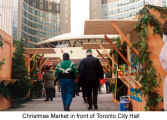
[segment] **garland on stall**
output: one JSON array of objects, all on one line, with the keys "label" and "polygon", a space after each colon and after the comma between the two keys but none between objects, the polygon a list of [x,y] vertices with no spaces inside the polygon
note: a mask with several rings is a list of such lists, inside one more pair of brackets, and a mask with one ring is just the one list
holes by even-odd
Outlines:
[{"label": "garland on stall", "polygon": [[[121,40],[119,36],[118,38],[112,39],[112,42],[115,43],[115,44],[119,51],[121,51],[122,54],[126,53],[126,51],[127,43],[125,42],[124,41],[121,45]],[[118,63],[121,63],[124,64],[122,63],[127,64],[123,62],[125,61],[123,60],[122,59],[120,56],[115,50],[111,49],[110,52],[111,57],[112,55],[113,54],[115,61],[118,61]],[[115,65],[114,70],[113,72],[116,73],[117,69],[117,65]]]},{"label": "garland on stall", "polygon": [[3,43],[1,39],[0,41],[0,47],[4,46],[3,45]]},{"label": "garland on stall", "polygon": [[150,13],[148,9],[149,8],[156,8],[156,10],[161,11],[164,13],[164,9],[163,8],[161,9],[158,7],[148,6],[150,7],[145,6],[140,12],[140,18],[138,23],[136,27],[136,29],[140,36],[140,40],[133,45],[139,50],[140,54],[139,56],[136,56],[136,60],[135,62],[140,64],[141,66],[139,72],[136,77],[137,81],[138,79],[142,85],[142,89],[144,93],[147,97],[147,102],[145,108],[147,110],[153,110],[158,104],[158,103],[162,101],[162,97],[156,92],[156,88],[159,87],[160,81],[159,81],[156,79],[160,79],[160,75],[158,76],[156,75],[156,71],[152,64],[152,61],[149,59],[150,53],[148,50],[147,36],[148,34],[148,26],[149,24],[152,28],[153,26],[154,33],[159,34],[161,37],[163,33],[160,22],[153,16]]},{"label": "garland on stall", "polygon": [[[2,38],[0,35],[0,49],[3,45]],[[0,69],[4,63],[4,60],[0,61]]]},{"label": "garland on stall", "polygon": [[0,60],[0,70],[1,68],[4,63],[5,59],[4,58],[1,62]]},{"label": "garland on stall", "polygon": [[155,17],[151,15],[148,9],[148,7],[147,9],[146,7],[142,9],[139,14],[141,15],[141,18],[140,18],[138,23],[136,27],[136,29],[139,33],[142,40],[146,40],[146,39],[148,32],[148,25],[151,25],[153,27],[154,33],[156,33],[162,36],[162,32],[163,33],[161,28],[161,24],[159,22]]},{"label": "garland on stall", "polygon": [[6,98],[8,98],[9,92],[7,88],[6,87],[2,81],[0,84],[0,95],[2,95]]},{"label": "garland on stall", "polygon": [[[121,41],[119,36],[118,38],[112,39],[112,42],[114,42],[116,46],[120,51],[121,47]],[[112,55],[114,55],[114,60],[115,58],[116,62],[119,55],[115,50],[111,49],[110,50],[110,55],[114,54]]]},{"label": "garland on stall", "polygon": [[151,9],[155,9],[153,10],[159,11],[162,18],[167,18],[166,14],[167,16],[167,8],[166,7],[162,7],[158,6],[147,5],[146,7],[150,8]]},{"label": "garland on stall", "polygon": [[4,46],[3,45],[2,36],[0,34],[0,47]]}]

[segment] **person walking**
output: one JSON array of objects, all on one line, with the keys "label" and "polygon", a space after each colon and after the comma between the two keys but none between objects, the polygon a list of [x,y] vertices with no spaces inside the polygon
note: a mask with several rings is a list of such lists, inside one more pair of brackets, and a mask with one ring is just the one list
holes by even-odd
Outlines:
[{"label": "person walking", "polygon": [[44,70],[43,80],[44,82],[44,86],[46,93],[46,100],[44,101],[49,101],[49,98],[52,102],[53,101],[53,97],[56,95],[54,95],[55,93],[54,89],[55,89],[54,83],[54,79],[55,75],[53,70],[52,69],[51,71],[49,66],[46,66]]},{"label": "person walking", "polygon": [[77,76],[77,71],[76,67],[72,62],[70,59],[70,57],[68,53],[64,53],[63,56],[63,61],[59,64],[56,66],[56,77],[58,80],[60,84],[62,97],[64,108],[65,111],[69,111],[70,110],[70,106],[72,101],[72,99],[74,92],[75,84],[74,86],[74,81]]},{"label": "person walking", "polygon": [[80,63],[79,69],[80,75],[80,83],[83,87],[84,86],[85,91],[86,91],[88,103],[89,105],[88,110],[89,110],[93,109],[92,106],[93,105],[94,105],[94,109],[97,110],[98,109],[97,100],[99,84],[99,81],[101,78],[102,80],[104,75],[102,65],[100,63],[99,59],[95,58],[97,57],[92,56],[92,51],[93,50],[89,49],[85,52],[87,53],[87,57],[83,59]]}]

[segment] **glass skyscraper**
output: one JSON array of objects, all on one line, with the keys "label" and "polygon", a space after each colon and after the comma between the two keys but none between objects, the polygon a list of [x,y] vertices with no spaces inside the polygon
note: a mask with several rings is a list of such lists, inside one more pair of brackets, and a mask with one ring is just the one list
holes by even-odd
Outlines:
[{"label": "glass skyscraper", "polygon": [[14,0],[0,0],[0,29],[1,29],[6,32],[10,35],[12,36],[12,33],[13,29],[12,31],[13,25],[13,15],[14,17],[13,12],[13,8]]},{"label": "glass skyscraper", "polygon": [[21,36],[22,38],[33,41],[33,42],[37,42],[57,35],[60,34],[60,0],[23,0],[22,5],[22,15]]},{"label": "glass skyscraper", "polygon": [[17,36],[18,34],[18,0],[15,0],[13,3],[13,12],[12,10],[13,14],[12,12],[13,16],[13,20],[12,25],[13,26],[12,30],[13,38],[16,40],[18,40]]},{"label": "glass skyscraper", "polygon": [[144,6],[145,5],[149,4],[150,5],[165,7],[167,7],[167,0],[103,0],[101,1],[102,7],[102,18],[107,19],[134,19],[135,17],[138,13]]},{"label": "glass skyscraper", "polygon": [[[145,4],[147,4],[157,6],[162,6],[162,1],[164,0],[145,0]],[[165,1],[166,1],[167,0],[165,0]]]},{"label": "glass skyscraper", "polygon": [[102,0],[102,15],[104,19],[127,19],[134,18],[137,14],[144,6],[144,0]]},{"label": "glass skyscraper", "polygon": [[167,7],[167,0],[162,0],[162,7]]}]

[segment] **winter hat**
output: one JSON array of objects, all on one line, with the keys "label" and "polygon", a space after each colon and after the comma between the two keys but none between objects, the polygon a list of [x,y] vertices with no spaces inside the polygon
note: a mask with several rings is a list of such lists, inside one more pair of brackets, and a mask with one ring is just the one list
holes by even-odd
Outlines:
[{"label": "winter hat", "polygon": [[86,52],[87,55],[92,55],[92,50],[91,49],[87,49]]}]

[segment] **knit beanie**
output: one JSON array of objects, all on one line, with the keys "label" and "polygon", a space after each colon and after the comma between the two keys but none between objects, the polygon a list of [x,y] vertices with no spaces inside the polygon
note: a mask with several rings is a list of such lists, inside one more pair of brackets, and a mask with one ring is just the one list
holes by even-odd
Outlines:
[{"label": "knit beanie", "polygon": [[86,52],[87,55],[92,55],[92,50],[91,49],[87,49]]}]

